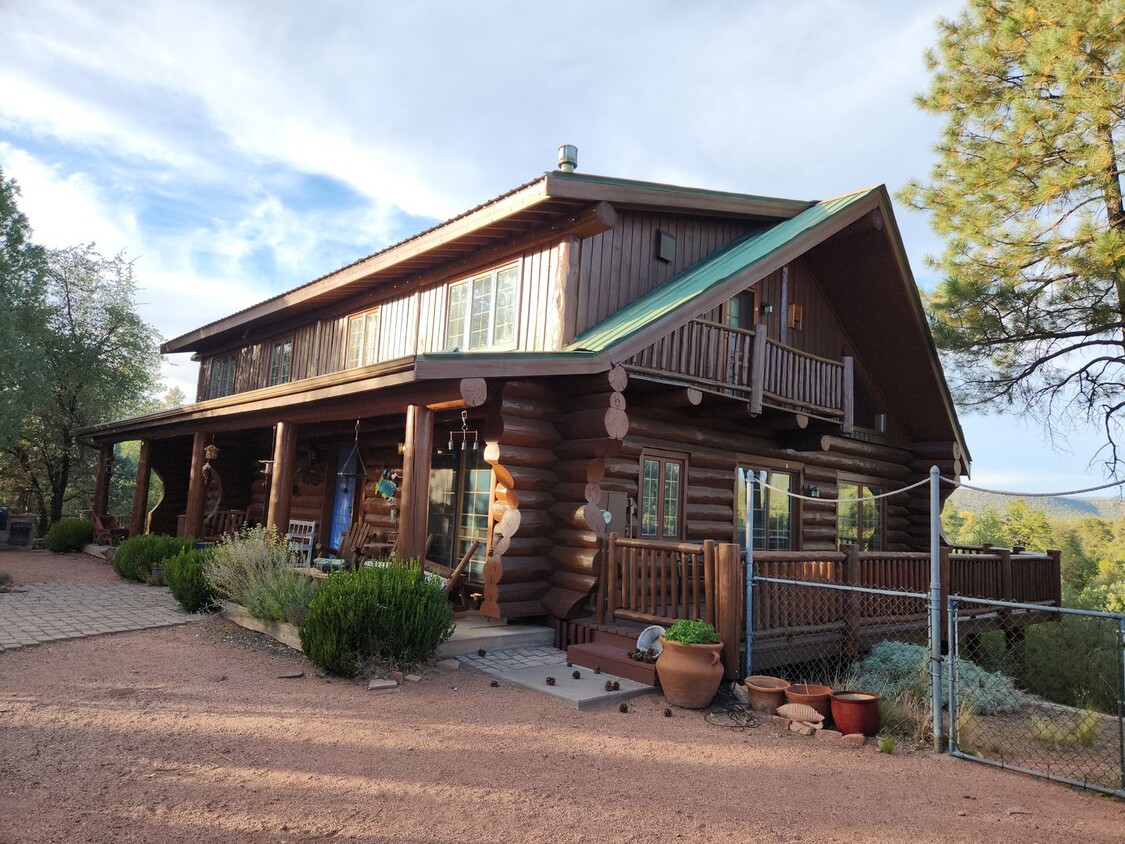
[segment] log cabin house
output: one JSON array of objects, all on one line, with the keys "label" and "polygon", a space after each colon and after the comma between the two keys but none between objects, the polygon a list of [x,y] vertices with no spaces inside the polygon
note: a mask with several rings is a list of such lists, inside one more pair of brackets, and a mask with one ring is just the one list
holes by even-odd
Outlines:
[{"label": "log cabin house", "polygon": [[[925,477],[934,463],[949,477],[968,474],[969,455],[883,185],[823,201],[788,200],[603,177],[558,169],[345,268],[164,343],[164,353],[191,351],[200,364],[196,403],[86,430],[85,437],[101,447],[102,466],[95,509],[104,509],[112,444],[138,438],[142,444],[131,530],[204,536],[222,514],[242,514],[285,529],[292,518],[316,522],[319,542],[332,546],[354,520],[365,519],[396,554],[452,564],[476,540],[470,576],[485,617],[573,619],[604,608],[608,536],[676,547],[740,542],[744,532],[746,472],[770,483],[754,506],[756,548],[829,555],[850,544],[869,552],[924,552],[929,542],[927,490],[848,506],[835,501],[897,489]],[[148,515],[144,507],[152,470],[163,479],[165,496]],[[776,493],[781,488],[809,496],[799,501]]]}]

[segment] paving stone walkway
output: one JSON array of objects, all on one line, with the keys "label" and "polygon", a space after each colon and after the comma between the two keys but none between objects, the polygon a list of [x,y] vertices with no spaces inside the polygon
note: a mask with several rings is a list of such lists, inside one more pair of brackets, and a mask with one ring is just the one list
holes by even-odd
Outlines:
[{"label": "paving stone walkway", "polygon": [[528,647],[491,651],[486,651],[485,655],[471,654],[458,655],[457,659],[486,673],[497,675],[513,670],[535,666],[552,665],[566,662],[566,652],[552,647]]},{"label": "paving stone walkway", "polygon": [[103,584],[34,583],[18,587],[12,592],[0,593],[0,651],[60,640],[187,623],[200,617],[184,612],[168,589],[128,583]]}]

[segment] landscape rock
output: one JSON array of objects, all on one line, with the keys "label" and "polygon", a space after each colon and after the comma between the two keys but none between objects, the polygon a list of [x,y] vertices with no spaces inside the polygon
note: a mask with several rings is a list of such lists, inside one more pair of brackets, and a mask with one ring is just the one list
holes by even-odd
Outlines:
[{"label": "landscape rock", "polygon": [[816,734],[816,739],[823,741],[833,742],[837,741],[843,737],[843,734],[838,731],[829,729],[819,729]]},{"label": "landscape rock", "polygon": [[284,673],[278,675],[278,679],[296,679],[304,677],[304,671],[293,671]]},{"label": "landscape rock", "polygon": [[816,732],[816,728],[799,722],[791,722],[789,726],[789,731],[805,736],[813,736]]},{"label": "landscape rock", "polygon": [[438,661],[435,666],[444,670],[456,670],[460,668],[460,663],[457,659],[447,658]]},{"label": "landscape rock", "polygon": [[421,681],[422,679],[421,675],[415,674],[408,674],[403,678],[407,682],[416,683]]},{"label": "landscape rock", "polygon": [[845,735],[840,739],[840,743],[846,745],[858,747],[862,747],[865,742],[865,737],[862,733]]},{"label": "landscape rock", "polygon": [[749,691],[743,683],[731,682],[730,689],[733,696],[740,705],[749,705]]},{"label": "landscape rock", "polygon": [[388,679],[393,680],[395,683],[400,684],[404,681],[405,677],[404,673],[400,671],[392,671],[388,673]]},{"label": "landscape rock", "polygon": [[792,721],[782,716],[772,715],[770,719],[774,726],[782,730],[788,730]]},{"label": "landscape rock", "polygon": [[368,691],[386,691],[396,689],[398,688],[398,684],[393,680],[381,678],[371,679],[368,685]]}]

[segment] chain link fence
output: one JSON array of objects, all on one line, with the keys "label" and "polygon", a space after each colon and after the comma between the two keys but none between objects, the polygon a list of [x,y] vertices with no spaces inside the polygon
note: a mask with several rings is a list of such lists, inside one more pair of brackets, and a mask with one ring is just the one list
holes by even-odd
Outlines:
[{"label": "chain link fence", "polygon": [[952,755],[1054,779],[1125,797],[1125,616],[1114,614],[951,596],[949,602],[950,663],[948,725]]},{"label": "chain link fence", "polygon": [[874,692],[879,695],[879,733],[914,746],[932,745],[933,722],[929,674],[930,658],[928,596],[924,594],[846,585],[838,583],[755,576],[752,583],[752,635],[748,637],[750,674],[784,679],[801,690],[826,695],[828,690]]}]

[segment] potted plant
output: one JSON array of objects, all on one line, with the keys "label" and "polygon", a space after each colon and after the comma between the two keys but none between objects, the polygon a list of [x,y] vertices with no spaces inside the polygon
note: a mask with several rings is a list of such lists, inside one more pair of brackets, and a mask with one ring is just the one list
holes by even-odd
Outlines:
[{"label": "potted plant", "polygon": [[684,708],[701,709],[708,705],[715,695],[724,673],[720,658],[723,645],[713,625],[703,620],[682,619],[669,627],[659,639],[663,649],[656,663],[656,672],[667,702]]}]

